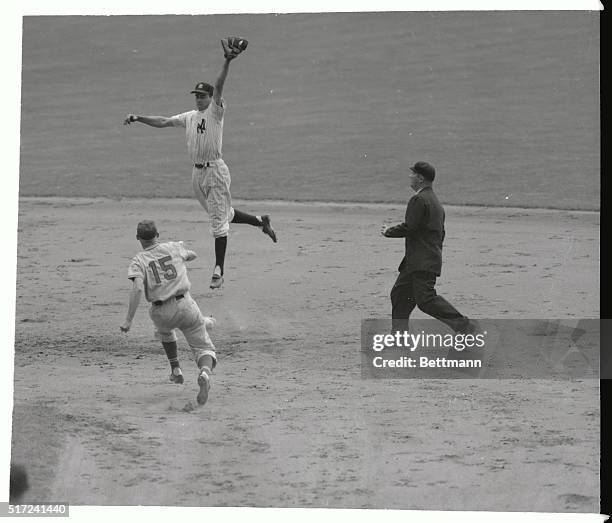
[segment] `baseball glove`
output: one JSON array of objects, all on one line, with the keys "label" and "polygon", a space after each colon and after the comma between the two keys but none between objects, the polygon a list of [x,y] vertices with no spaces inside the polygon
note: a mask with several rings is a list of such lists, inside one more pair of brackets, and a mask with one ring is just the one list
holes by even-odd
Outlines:
[{"label": "baseball glove", "polygon": [[226,59],[232,59],[236,57],[241,53],[247,49],[248,43],[246,39],[234,36],[230,36],[221,40],[221,43],[224,51],[224,55]]}]

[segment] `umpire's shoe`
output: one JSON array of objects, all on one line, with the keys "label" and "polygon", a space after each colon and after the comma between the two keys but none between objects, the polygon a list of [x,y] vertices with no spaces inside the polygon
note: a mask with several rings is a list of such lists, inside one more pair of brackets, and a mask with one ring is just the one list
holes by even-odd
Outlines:
[{"label": "umpire's shoe", "polygon": [[270,217],[269,215],[263,215],[261,216],[262,226],[262,231],[269,236],[275,243],[277,242],[277,238],[276,234],[274,230],[271,226],[271,222]]},{"label": "umpire's shoe", "polygon": [[197,400],[198,404],[203,405],[207,402],[208,397],[208,393],[210,389],[210,379],[206,371],[202,369],[199,375],[198,379],[198,383],[200,390],[197,396]]}]

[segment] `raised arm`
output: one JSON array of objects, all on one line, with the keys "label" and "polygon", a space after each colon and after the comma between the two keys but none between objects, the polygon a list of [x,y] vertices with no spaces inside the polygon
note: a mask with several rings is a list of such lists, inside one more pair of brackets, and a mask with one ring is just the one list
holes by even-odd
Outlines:
[{"label": "raised arm", "polygon": [[220,74],[215,83],[213,98],[217,105],[221,105],[222,93],[229,69],[229,63],[243,52],[245,51],[248,45],[248,41],[244,38],[233,36],[221,39],[221,45],[223,49],[225,60]]},{"label": "raised arm", "polygon": [[152,127],[159,128],[169,127],[172,126],[172,122],[171,118],[166,117],[162,116],[150,116],[136,115],[130,113],[124,120],[124,125],[130,125],[131,123],[138,122],[145,124]]},{"label": "raised arm", "polygon": [[215,83],[214,88],[214,92],[213,96],[214,100],[217,105],[221,105],[221,101],[223,92],[224,85],[229,71],[229,65],[232,59],[236,57],[233,55],[229,55],[225,58],[222,69]]}]

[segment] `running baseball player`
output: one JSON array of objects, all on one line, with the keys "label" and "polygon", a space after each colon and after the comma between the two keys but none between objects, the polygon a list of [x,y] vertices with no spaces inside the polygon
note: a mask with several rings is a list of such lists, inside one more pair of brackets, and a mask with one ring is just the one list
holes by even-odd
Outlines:
[{"label": "running baseball player", "polygon": [[186,129],[187,148],[193,165],[192,176],[192,183],[196,198],[208,213],[210,218],[210,229],[215,241],[215,265],[210,284],[212,289],[221,288],[224,276],[224,264],[230,223],[243,223],[258,227],[276,243],[278,238],[271,224],[270,215],[252,215],[232,207],[230,188],[231,179],[229,170],[222,157],[222,143],[224,116],[226,104],[222,95],[225,82],[228,74],[230,62],[246,49],[247,41],[237,37],[230,37],[221,41],[224,51],[225,61],[214,86],[204,82],[199,82],[191,92],[195,97],[196,109],[169,117],[128,114],[124,121],[125,126],[136,121],[155,128],[182,127]]},{"label": "running baseball player", "polygon": [[197,256],[195,252],[185,248],[182,242],[172,242],[160,243],[157,229],[154,221],[146,220],[138,224],[136,237],[144,250],[132,258],[128,271],[128,277],[133,283],[125,322],[120,327],[121,331],[127,333],[130,329],[143,292],[147,301],[151,303],[149,314],[156,328],[156,336],[160,338],[171,367],[170,381],[179,384],[185,383],[178,359],[176,329],[181,330],[190,346],[199,370],[198,383],[200,389],[196,399],[201,406],[207,402],[210,385],[210,375],[217,362],[215,349],[207,331],[216,322],[210,317],[204,317],[198,306],[189,293],[191,285],[187,275],[186,262],[194,260]]}]

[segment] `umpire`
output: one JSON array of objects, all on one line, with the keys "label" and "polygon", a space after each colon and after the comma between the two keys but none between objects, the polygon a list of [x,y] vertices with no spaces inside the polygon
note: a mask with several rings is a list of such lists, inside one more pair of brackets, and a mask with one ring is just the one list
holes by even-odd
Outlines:
[{"label": "umpire", "polygon": [[469,333],[474,331],[475,325],[435,291],[436,278],[441,275],[443,241],[445,236],[444,224],[445,216],[444,210],[432,188],[432,183],[435,177],[435,168],[427,162],[420,161],[410,168],[409,180],[410,186],[415,192],[407,205],[404,222],[392,227],[382,226],[382,235],[389,238],[405,237],[405,254],[398,269],[400,273],[391,291],[393,330],[403,327],[408,330],[408,320],[416,305],[427,314],[445,323],[456,332]]}]

